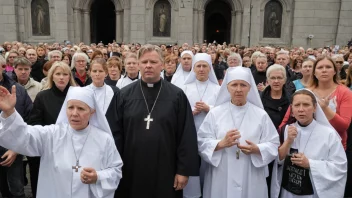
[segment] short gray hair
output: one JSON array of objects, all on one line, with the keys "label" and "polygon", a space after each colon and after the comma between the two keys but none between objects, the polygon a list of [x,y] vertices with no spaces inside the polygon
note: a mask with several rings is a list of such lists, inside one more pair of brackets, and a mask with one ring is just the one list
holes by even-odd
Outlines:
[{"label": "short gray hair", "polygon": [[289,52],[285,50],[281,50],[277,52],[276,55],[277,56],[282,55],[286,55],[288,59],[289,57]]},{"label": "short gray hair", "polygon": [[85,53],[81,52],[77,52],[73,55],[71,63],[71,70],[75,68],[75,62],[76,58],[81,57],[82,57],[86,60],[87,64],[89,63],[89,59],[87,55]]},{"label": "short gray hair", "polygon": [[259,51],[257,51],[253,53],[251,57],[251,63],[253,63],[253,59],[256,58],[261,54],[263,54]]},{"label": "short gray hair", "polygon": [[48,60],[50,61],[53,54],[59,54],[61,58],[60,59],[62,58],[62,52],[58,50],[52,50],[54,51],[50,51],[48,54]]},{"label": "short gray hair", "polygon": [[227,58],[227,59],[232,58],[234,58],[238,60],[239,64],[238,66],[242,66],[242,62],[243,62],[241,57],[240,54],[236,53],[231,53]]},{"label": "short gray hair", "polygon": [[278,64],[275,64],[271,66],[267,69],[266,74],[267,79],[269,79],[271,72],[277,71],[281,71],[285,80],[286,80],[287,76],[286,78],[286,69],[282,66]]},{"label": "short gray hair", "polygon": [[18,57],[14,59],[14,63],[13,65],[15,69],[18,65],[29,66],[30,66],[31,68],[32,64],[27,58],[23,57]]}]

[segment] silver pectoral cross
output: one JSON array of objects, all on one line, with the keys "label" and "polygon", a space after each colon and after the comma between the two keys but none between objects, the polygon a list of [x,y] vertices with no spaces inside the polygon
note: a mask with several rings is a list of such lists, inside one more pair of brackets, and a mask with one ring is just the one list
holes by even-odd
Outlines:
[{"label": "silver pectoral cross", "polygon": [[78,169],[82,167],[80,166],[79,165],[79,161],[77,161],[75,166],[72,166],[72,169],[75,169],[75,172],[78,172]]},{"label": "silver pectoral cross", "polygon": [[150,114],[148,114],[148,116],[143,120],[147,122],[146,129],[149,129],[150,127],[150,122],[154,120],[151,118],[150,119]]}]

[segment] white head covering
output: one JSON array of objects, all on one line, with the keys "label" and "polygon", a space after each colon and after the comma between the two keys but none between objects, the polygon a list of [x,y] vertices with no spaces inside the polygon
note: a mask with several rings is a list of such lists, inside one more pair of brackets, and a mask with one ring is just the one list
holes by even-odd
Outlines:
[{"label": "white head covering", "polygon": [[[335,131],[335,132],[341,140],[340,134],[339,136],[338,132],[335,129],[330,123],[327,118],[320,105],[319,106],[319,102],[317,102],[317,105],[315,115],[315,121],[318,122],[318,123],[330,128]],[[306,90],[312,93],[318,101],[318,98],[316,96],[311,90],[305,88],[303,89],[297,90],[296,92],[303,90]],[[292,113],[292,108],[291,111]]]},{"label": "white head covering", "polygon": [[57,120],[55,124],[64,123],[69,123],[68,118],[66,113],[67,105],[68,101],[73,99],[81,101],[88,105],[90,108],[95,109],[95,113],[90,117],[89,124],[94,126],[106,132],[111,135],[112,135],[109,125],[105,116],[102,112],[102,110],[96,104],[96,102],[93,90],[82,87],[70,87],[68,91],[67,95],[63,104]]},{"label": "white head covering", "polygon": [[[182,64],[178,64],[180,65],[178,66],[176,71],[173,76],[171,82],[173,84],[177,81],[179,77],[183,75],[183,69]],[[191,55],[192,59],[192,62],[194,57],[194,56],[192,51],[188,50],[186,50],[182,52],[180,57],[182,58],[185,54],[187,54]]]},{"label": "white head covering", "polygon": [[241,67],[234,67],[231,69],[229,68],[226,72],[224,79],[219,92],[218,95],[215,105],[216,106],[220,105],[231,100],[231,96],[227,89],[227,84],[234,80],[241,80],[245,81],[250,84],[250,89],[248,94],[247,97],[247,101],[260,108],[264,109],[262,102],[260,98],[258,90],[257,90],[255,82],[250,69],[249,68]]},{"label": "white head covering", "polygon": [[194,67],[197,62],[202,61],[206,61],[208,64],[210,68],[209,79],[212,82],[218,85],[219,85],[218,81],[217,79],[212,65],[211,56],[205,53],[197,53],[194,57],[192,63],[192,67],[191,72],[187,78],[184,84],[188,84],[193,82],[196,81],[196,75],[194,71]]}]

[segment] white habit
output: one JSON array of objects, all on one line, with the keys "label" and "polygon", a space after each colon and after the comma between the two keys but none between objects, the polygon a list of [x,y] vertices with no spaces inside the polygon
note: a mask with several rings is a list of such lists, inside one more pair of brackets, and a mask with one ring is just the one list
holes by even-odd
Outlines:
[{"label": "white habit", "polygon": [[110,86],[105,84],[101,87],[97,87],[92,84],[94,83],[92,83],[86,87],[89,88],[93,90],[95,94],[96,100],[99,107],[105,115],[108,108],[114,95],[114,91],[113,90]]},{"label": "white habit", "polygon": [[[205,174],[203,194],[203,198],[264,198],[268,197],[266,177],[267,175],[267,165],[276,158],[278,153],[279,139],[278,134],[270,118],[263,108],[251,71],[247,68],[239,67],[235,69],[229,70],[226,74],[218,95],[215,105],[206,116],[198,131],[198,148],[202,159],[208,163]],[[240,151],[236,145],[231,147],[215,151],[216,146],[225,137],[227,132],[235,129],[239,130],[241,137],[238,141],[243,145],[248,145],[244,140],[249,140],[258,146],[261,154],[253,154],[247,155],[241,152],[239,154],[239,159],[236,152]],[[247,96],[246,103],[242,106],[237,106],[231,103],[231,96],[227,89],[227,84],[234,80],[243,80],[249,83],[251,87]]]},{"label": "white habit", "polygon": [[[179,64],[172,78],[171,83],[178,87],[182,89],[184,88],[184,85],[188,77],[191,72],[189,71],[184,71],[183,68],[182,64]],[[194,56],[192,52],[193,51],[186,50],[181,53],[181,58],[186,54],[190,55],[192,58],[192,60]]]},{"label": "white habit", "polygon": [[[212,67],[211,58],[208,54],[202,53],[197,53],[193,59],[193,61],[191,73],[187,79],[184,86],[184,93],[186,94],[193,112],[195,109],[196,103],[201,101],[207,104],[210,108],[210,109],[214,107],[216,101],[217,95],[220,89],[220,87],[216,78],[214,71]],[[187,185],[183,191],[183,197],[188,198],[196,198],[201,197],[201,183],[200,179],[204,179],[204,170],[207,164],[202,160],[201,164],[200,173],[200,177],[190,177]],[[194,65],[199,61],[204,61],[208,62],[210,69],[209,76],[208,80],[203,82],[196,79],[196,75],[194,72]],[[204,119],[207,114],[208,113],[203,111],[197,115],[193,115],[196,129],[197,132]]]},{"label": "white habit", "polygon": [[[0,129],[0,145],[21,154],[28,156],[41,156],[41,160],[38,183],[37,198],[86,198],[90,197],[99,198],[112,198],[122,176],[121,168],[122,166],[122,161],[114,143],[112,136],[105,132],[91,125],[79,132],[75,131],[67,123],[62,123],[57,125],[39,126],[30,126],[25,123],[19,114],[16,112],[6,119],[1,116],[2,125]],[[90,167],[96,169],[98,176],[98,180],[96,184],[83,184],[80,179],[80,174],[83,167]],[[89,133],[87,140],[79,160],[80,167],[77,173],[72,167],[76,165],[76,158],[72,144],[74,145],[77,155],[81,152],[87,133]]]},{"label": "white habit", "polygon": [[[214,108],[209,112],[199,130],[198,131],[198,145],[200,154],[203,160],[209,163],[205,175],[205,180],[203,194],[203,198],[212,198],[216,197],[227,198],[267,198],[266,169],[268,164],[276,158],[278,151],[279,139],[275,128],[266,112],[262,109],[254,105],[247,101],[245,105],[240,107],[228,102]],[[237,146],[223,149],[218,151],[214,151],[217,145],[225,136],[228,131],[236,128],[241,132],[240,144],[246,145],[245,139],[257,144],[260,150],[261,155],[256,154],[246,155],[241,152],[238,160],[236,157]],[[232,120],[231,113],[236,123]]]},{"label": "white habit", "polygon": [[[310,171],[310,178],[312,183],[314,194],[305,196],[298,196],[291,193],[282,188],[281,198],[338,198],[343,198],[347,176],[347,162],[346,155],[339,136],[334,129],[321,124],[313,119],[313,122],[306,127],[302,127],[295,123],[294,126],[296,126],[298,134],[294,142],[291,147],[298,148],[298,152],[304,152],[304,155],[309,159]],[[281,185],[284,159],[280,162],[276,161],[273,170],[273,174],[271,186],[271,197],[278,198]],[[284,137],[285,141],[287,138],[287,128],[286,126]],[[278,168],[277,163],[283,165]],[[305,144],[306,148],[304,150]]]},{"label": "white habit", "polygon": [[132,80],[127,76],[121,76],[121,77],[118,81],[116,85],[119,89],[121,89],[126,86],[132,83],[137,81],[139,79]]}]

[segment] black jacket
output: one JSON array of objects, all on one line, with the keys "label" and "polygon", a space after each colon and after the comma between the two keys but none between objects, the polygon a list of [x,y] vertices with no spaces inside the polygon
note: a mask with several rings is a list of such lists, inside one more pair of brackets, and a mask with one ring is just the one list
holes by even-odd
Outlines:
[{"label": "black jacket", "polygon": [[279,99],[272,99],[270,94],[271,90],[271,86],[267,86],[261,94],[261,98],[264,108],[264,109],[268,114],[274,124],[276,128],[278,128],[282,121],[290,104],[290,100],[291,94],[289,94],[283,87],[282,93],[282,97]]},{"label": "black jacket", "polygon": [[[27,122],[29,118],[30,113],[33,105],[31,100],[27,92],[24,87],[17,83],[4,73],[2,73],[3,77],[3,81],[1,83],[0,81],[1,86],[5,87],[5,88],[11,92],[13,84],[14,85],[16,86],[16,103],[15,107],[16,111],[20,114],[24,121]],[[0,146],[0,154],[1,156],[8,150]],[[1,113],[1,109],[0,111]]]},{"label": "black jacket", "polygon": [[68,90],[70,86],[69,83],[63,92],[58,89],[55,85],[55,83],[53,83],[53,87],[49,89],[39,92],[36,97],[33,104],[33,107],[28,124],[33,125],[40,125],[44,126],[46,125],[55,124],[58,116],[60,112],[62,106],[67,94]]},{"label": "black jacket", "polygon": [[48,61],[44,60],[38,60],[32,65],[31,69],[31,73],[30,74],[33,79],[38,82],[41,82],[42,79],[46,77],[45,76],[43,72],[43,65]]},{"label": "black jacket", "polygon": [[215,62],[213,66],[215,74],[218,80],[220,80],[224,78],[225,71],[228,67],[227,63],[226,63],[222,61],[217,63],[215,65]]}]

